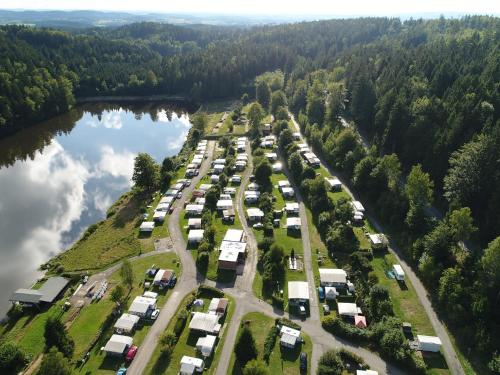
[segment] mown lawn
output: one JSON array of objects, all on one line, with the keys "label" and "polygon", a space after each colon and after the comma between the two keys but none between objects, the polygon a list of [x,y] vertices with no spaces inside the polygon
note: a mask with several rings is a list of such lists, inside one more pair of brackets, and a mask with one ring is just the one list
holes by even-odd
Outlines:
[{"label": "mown lawn", "polygon": [[85,235],[68,250],[57,256],[52,262],[61,264],[65,271],[96,270],[103,269],[124,258],[150,251],[154,249],[153,240],[150,235],[140,238],[138,228],[141,222],[141,211],[146,205],[147,198],[129,192],[124,195],[107,211],[113,215],[96,225],[96,229],[91,234]]},{"label": "mown lawn", "polygon": [[[282,348],[279,342],[279,336],[277,337],[275,345],[269,360],[268,367],[270,374],[279,374],[296,375],[301,374],[299,364],[299,358],[300,352],[305,352],[308,356],[308,373],[310,373],[310,365],[312,350],[312,344],[310,339],[305,333],[301,333],[305,343],[294,349]],[[275,324],[274,319],[263,314],[254,312],[246,315],[242,318],[242,325],[240,328],[240,333],[244,323],[249,327],[255,340],[258,353],[258,359],[263,359],[264,343],[268,333]],[[232,375],[242,375],[242,369],[234,354],[231,357],[229,368]]]},{"label": "mown lawn", "polygon": [[[68,331],[75,341],[75,360],[81,359],[105,322],[107,318],[112,312],[115,305],[109,297],[113,287],[122,282],[118,270],[109,277],[109,291],[101,301],[89,305],[84,308]],[[133,299],[144,292],[145,271],[152,265],[162,268],[169,268],[175,270],[176,274],[180,275],[182,271],[176,255],[174,252],[161,254],[139,259],[131,263],[134,275],[134,284],[124,305],[128,308]],[[112,325],[104,329],[97,344],[92,348],[90,357],[83,367],[75,368],[76,372],[85,374],[90,373],[107,374],[116,373],[117,369],[123,364],[123,360],[119,358],[108,358],[100,351],[100,347],[104,345],[112,333]],[[142,322],[133,334],[134,345],[140,346],[153,322]],[[159,309],[165,304],[171,289],[155,290],[159,295],[157,303]]]}]

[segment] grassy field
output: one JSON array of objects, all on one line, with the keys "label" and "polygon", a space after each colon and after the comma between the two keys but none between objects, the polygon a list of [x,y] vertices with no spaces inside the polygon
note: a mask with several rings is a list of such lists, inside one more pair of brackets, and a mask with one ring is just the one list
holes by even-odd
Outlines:
[{"label": "grassy field", "polygon": [[145,207],[145,198],[131,193],[126,193],[107,211],[112,214],[108,219],[97,224],[95,230],[86,234],[68,250],[55,257],[51,262],[62,265],[65,271],[96,270],[103,269],[124,258],[153,250],[154,246],[152,237],[139,238],[139,232],[138,228],[141,222],[141,209]]},{"label": "grassy field", "polygon": [[[190,332],[189,327],[190,316],[189,317],[169,360],[162,359],[160,355],[160,348],[156,347],[144,373],[154,375],[158,374],[173,375],[178,374],[180,366],[180,361],[183,355],[198,357],[201,355],[197,353],[195,345],[197,340],[200,336]],[[225,317],[219,321],[223,326],[216,345],[215,351],[209,359],[205,361],[205,369],[204,374],[213,374],[219,359],[225,340],[224,333],[227,329],[232,317],[235,307],[235,301],[230,297],[224,296],[230,300],[227,312]],[[197,298],[204,299],[204,308],[195,311],[206,311],[211,300],[212,296],[208,295],[202,295]],[[174,315],[165,331],[172,331],[176,320]],[[189,296],[179,305],[184,306],[186,300]]]},{"label": "grassy field", "polygon": [[[98,342],[91,351],[91,356],[84,366],[76,368],[75,372],[81,374],[114,374],[118,368],[124,364],[122,359],[116,358],[107,358],[104,354],[100,352],[100,347],[104,345],[112,333],[112,326],[103,329],[103,325],[115,306],[110,297],[110,293],[113,287],[122,281],[117,270],[111,276],[108,281],[110,286],[109,291],[101,301],[92,304],[85,307],[71,326],[69,332],[75,343],[75,352],[74,359],[78,360],[85,354],[89,346],[100,330],[104,330]],[[147,269],[154,263],[157,267],[174,269],[179,276],[181,271],[177,256],[173,253],[164,253],[137,260],[131,263],[134,275],[134,283],[126,303],[127,309],[135,296],[140,295],[144,292],[144,276]],[[134,333],[134,345],[140,346],[150,327],[153,322],[145,322],[140,324]],[[160,309],[167,300],[170,290],[169,288],[162,291],[154,290],[159,293],[157,304]]]},{"label": "grassy field", "polygon": [[[273,350],[269,360],[268,368],[270,374],[277,374],[296,375],[300,374],[299,361],[300,352],[305,352],[308,356],[308,369],[310,369],[310,364],[312,349],[312,344],[310,339],[305,333],[301,333],[305,343],[294,349],[282,348],[279,342],[279,336],[277,339]],[[242,324],[247,324],[250,329],[255,340],[258,351],[258,358],[263,360],[264,342],[269,331],[275,324],[275,320],[261,313],[249,313],[242,318]],[[229,368],[232,375],[242,375],[242,370],[233,352],[230,362]],[[241,332],[242,327],[239,328]]]}]

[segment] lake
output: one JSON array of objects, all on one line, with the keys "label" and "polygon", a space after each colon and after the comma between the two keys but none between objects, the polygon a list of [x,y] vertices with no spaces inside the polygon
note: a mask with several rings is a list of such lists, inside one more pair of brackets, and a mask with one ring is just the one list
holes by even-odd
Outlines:
[{"label": "lake", "polygon": [[69,247],[89,225],[105,218],[107,208],[122,194],[130,189],[135,155],[140,152],[147,152],[160,163],[164,157],[177,154],[181,148],[190,128],[189,116],[185,110],[166,105],[150,104],[125,107],[107,104],[93,104],[78,107],[70,112],[38,125],[28,128],[0,141],[0,286],[0,316],[4,316],[10,305],[8,298],[15,289],[31,286],[40,275],[36,268],[57,253]]}]

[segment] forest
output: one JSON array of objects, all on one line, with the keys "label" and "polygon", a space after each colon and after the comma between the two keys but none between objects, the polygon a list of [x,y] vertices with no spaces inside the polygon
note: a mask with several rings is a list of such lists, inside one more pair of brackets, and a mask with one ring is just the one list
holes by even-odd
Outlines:
[{"label": "forest", "polygon": [[278,114],[274,101],[288,105],[317,153],[352,182],[353,187],[370,202],[414,265],[458,338],[488,362],[493,372],[500,373],[500,314],[500,218],[500,194],[497,186],[500,182],[500,19],[492,17],[472,16],[459,19],[409,20],[369,18],[323,21],[244,28],[198,25],[180,26],[152,23],[139,23],[114,28],[65,31],[17,26],[0,26],[0,135],[69,110],[81,96],[176,94],[197,102],[226,98],[256,97],[264,108]]}]

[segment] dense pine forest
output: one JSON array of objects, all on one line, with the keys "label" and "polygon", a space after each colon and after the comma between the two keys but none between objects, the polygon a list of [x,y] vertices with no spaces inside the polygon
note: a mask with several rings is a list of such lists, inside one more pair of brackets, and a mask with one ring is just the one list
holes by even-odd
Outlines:
[{"label": "dense pine forest", "polygon": [[[500,23],[499,18],[474,16],[455,20],[440,19],[427,21],[378,18],[324,21],[248,28],[205,26],[176,26],[152,23],[138,23],[117,28],[65,31],[15,26],[0,27],[0,133],[37,122],[68,110],[78,97],[108,95],[142,95],[163,94],[182,95],[195,102],[255,95],[255,77],[272,70],[257,86],[257,98],[265,108],[272,107],[271,96],[287,103],[317,153],[352,181],[354,188],[371,202],[418,271],[460,342],[468,342],[466,348],[486,359],[494,373],[500,373],[500,238],[500,193],[497,187],[500,182]],[[363,135],[367,148],[358,141],[358,134]]]}]

